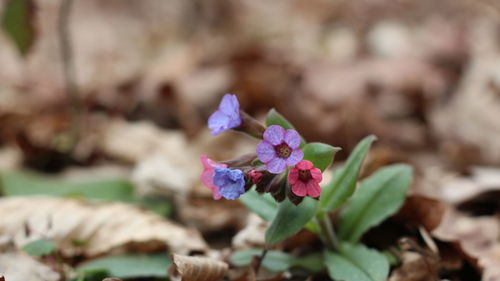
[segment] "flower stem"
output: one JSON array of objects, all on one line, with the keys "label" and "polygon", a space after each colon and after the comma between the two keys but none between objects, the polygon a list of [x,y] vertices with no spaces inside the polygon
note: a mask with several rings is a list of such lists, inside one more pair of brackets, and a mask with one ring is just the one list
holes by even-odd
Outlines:
[{"label": "flower stem", "polygon": [[268,252],[268,248],[264,249],[260,257],[258,258],[257,263],[255,266],[255,274],[257,277],[260,268],[264,259],[266,256]]},{"label": "flower stem", "polygon": [[316,219],[318,223],[320,232],[325,244],[332,250],[334,250],[338,249],[338,241],[330,219],[327,212],[323,211],[319,211],[316,216]]}]

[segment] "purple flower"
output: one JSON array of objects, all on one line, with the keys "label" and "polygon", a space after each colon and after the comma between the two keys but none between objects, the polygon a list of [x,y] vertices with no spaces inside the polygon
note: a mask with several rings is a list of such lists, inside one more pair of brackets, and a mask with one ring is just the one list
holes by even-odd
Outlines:
[{"label": "purple flower", "polygon": [[240,126],[242,122],[239,109],[239,103],[237,97],[234,95],[229,94],[225,94],[222,99],[217,110],[209,117],[208,122],[208,127],[212,130],[211,135],[217,135],[227,130]]},{"label": "purple flower", "polygon": [[219,192],[222,197],[232,200],[239,198],[241,194],[245,193],[245,188],[244,190],[245,182],[244,175],[242,171],[237,169],[233,170],[227,168],[221,167],[215,167],[215,172],[213,175],[213,183],[219,188]]},{"label": "purple flower", "polygon": [[259,159],[266,164],[266,169],[271,173],[278,174],[282,172],[286,169],[286,166],[294,166],[300,161],[301,161],[304,155],[302,151],[298,148],[301,141],[299,134],[293,129],[286,130],[282,127],[278,125],[272,125],[266,129],[263,135],[263,139],[257,146],[256,151]]}]

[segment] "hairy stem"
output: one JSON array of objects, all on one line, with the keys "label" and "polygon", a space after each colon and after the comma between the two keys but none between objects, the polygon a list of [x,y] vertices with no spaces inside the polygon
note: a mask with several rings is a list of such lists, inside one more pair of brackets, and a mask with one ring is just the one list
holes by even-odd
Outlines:
[{"label": "hairy stem", "polygon": [[323,211],[319,211],[316,216],[316,220],[319,226],[320,234],[324,242],[327,246],[329,249],[334,250],[338,249],[338,241],[330,219],[327,212]]}]

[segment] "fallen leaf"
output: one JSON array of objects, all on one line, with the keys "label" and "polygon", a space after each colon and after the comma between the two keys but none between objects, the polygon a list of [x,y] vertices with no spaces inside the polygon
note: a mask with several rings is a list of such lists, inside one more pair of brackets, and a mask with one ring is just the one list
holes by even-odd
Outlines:
[{"label": "fallen leaf", "polygon": [[431,232],[433,236],[443,241],[450,242],[457,242],[461,250],[469,259],[473,263],[483,270],[483,280],[488,281],[493,281],[500,280],[500,241],[497,240],[500,235],[500,223],[498,219],[494,217],[469,217],[449,208],[445,214],[441,224]]},{"label": "fallen leaf", "polygon": [[250,213],[246,220],[246,226],[242,229],[233,237],[232,244],[234,249],[238,249],[257,248],[261,247],[265,245],[265,233],[270,223],[265,221],[255,214]]},{"label": "fallen leaf", "polygon": [[184,134],[180,131],[166,131],[148,122],[142,122],[130,123],[119,119],[111,121],[103,131],[103,137],[100,146],[102,152],[113,158],[135,164],[132,174],[132,180],[137,186],[139,194],[162,194],[184,196],[188,193],[193,185],[194,181],[198,180],[197,175],[201,170],[201,165],[198,165],[198,157],[192,151]]},{"label": "fallen leaf", "polygon": [[[440,139],[441,149],[444,153],[455,166],[467,166],[471,164],[489,164],[496,165],[500,164],[500,143],[496,140],[500,139],[500,118],[494,118],[500,110],[500,99],[498,99],[500,84],[498,73],[498,67],[500,60],[497,48],[497,42],[493,39],[497,31],[496,23],[485,20],[476,22],[471,28],[471,38],[481,44],[474,44],[471,53],[471,58],[467,68],[456,92],[448,102],[443,106],[436,108],[430,117],[432,128]],[[476,152],[469,156],[462,152],[471,150]]]},{"label": "fallen leaf", "polygon": [[199,257],[185,256],[174,254],[173,257],[173,265],[171,266],[169,275],[172,280],[193,281],[215,281],[222,280],[227,273],[228,269],[227,263],[204,257]]},{"label": "fallen leaf", "polygon": [[0,254],[0,269],[6,280],[11,281],[59,281],[60,277],[58,273],[54,271],[46,265],[41,263],[27,254],[22,252],[5,252]]},{"label": "fallen leaf", "polygon": [[448,171],[441,174],[437,182],[435,182],[436,196],[446,202],[452,204],[457,205],[481,194],[493,191],[500,191],[500,171],[498,168],[483,166],[471,167],[471,176],[459,176]]},{"label": "fallen leaf", "polygon": [[437,263],[425,259],[427,258],[418,253],[407,251],[402,254],[402,265],[398,268],[393,271],[388,281],[423,281],[438,280],[436,276],[436,269]]},{"label": "fallen leaf", "polygon": [[[51,239],[55,242],[59,251],[65,256],[84,255],[90,257],[104,254],[116,249],[128,246],[143,251],[159,250],[166,246],[171,252],[180,253],[188,253],[192,251],[203,251],[208,248],[199,233],[191,229],[187,229],[153,213],[122,203],[96,204],[69,199],[37,197],[0,198],[0,213],[8,214],[0,223],[0,236],[11,237],[19,248],[28,242],[41,238]],[[26,235],[25,230],[27,226],[30,230],[31,235]],[[83,241],[84,246],[80,245],[74,241]]]},{"label": "fallen leaf", "polygon": [[434,229],[440,225],[443,216],[446,209],[446,204],[442,203],[441,201],[420,195],[415,194],[413,195],[408,195],[402,208],[396,216],[396,218],[405,221],[411,221],[418,225],[422,225],[429,231]]}]

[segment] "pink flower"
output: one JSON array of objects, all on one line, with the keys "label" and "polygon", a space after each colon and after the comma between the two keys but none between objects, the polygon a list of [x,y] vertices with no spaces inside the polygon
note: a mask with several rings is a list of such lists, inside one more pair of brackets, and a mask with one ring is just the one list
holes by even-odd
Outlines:
[{"label": "pink flower", "polygon": [[218,163],[210,159],[205,155],[204,155],[200,157],[200,160],[204,168],[204,169],[201,175],[201,180],[203,184],[207,187],[212,190],[213,199],[218,200],[222,197],[219,191],[219,187],[215,186],[213,182],[213,176],[215,172],[215,168],[218,167],[222,168],[226,168],[227,166],[226,164]]},{"label": "pink flower", "polygon": [[313,163],[307,160],[302,160],[293,168],[289,171],[288,178],[289,183],[292,185],[292,192],[296,195],[302,197],[308,195],[311,197],[315,198],[319,196],[321,192],[321,188],[319,184],[322,180],[322,174],[320,168],[314,168]]}]

